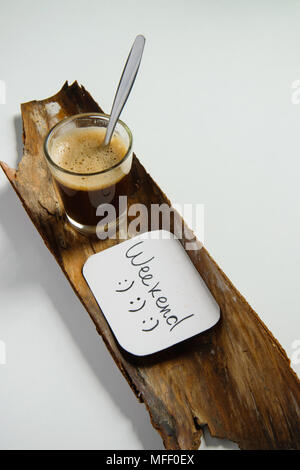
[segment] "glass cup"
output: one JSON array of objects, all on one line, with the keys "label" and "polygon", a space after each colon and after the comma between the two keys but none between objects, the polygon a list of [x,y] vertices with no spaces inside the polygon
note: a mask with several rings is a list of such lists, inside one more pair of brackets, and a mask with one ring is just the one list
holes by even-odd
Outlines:
[{"label": "glass cup", "polygon": [[132,135],[130,130],[124,122],[118,120],[113,136],[120,139],[126,150],[125,155],[114,165],[101,171],[86,173],[82,173],[64,168],[55,162],[53,147],[56,138],[62,139],[75,128],[106,128],[109,120],[109,115],[98,113],[84,113],[67,118],[56,124],[49,132],[44,142],[44,154],[53,177],[54,183],[63,204],[66,216],[71,225],[83,233],[94,234],[99,231],[109,231],[112,227],[116,227],[128,206],[120,208],[119,197],[129,195],[131,182],[130,172],[132,163]]}]

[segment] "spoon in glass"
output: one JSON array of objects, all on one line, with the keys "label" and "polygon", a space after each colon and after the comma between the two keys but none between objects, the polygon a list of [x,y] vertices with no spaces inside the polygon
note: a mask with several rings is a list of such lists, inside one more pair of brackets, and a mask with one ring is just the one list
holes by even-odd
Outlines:
[{"label": "spoon in glass", "polygon": [[105,146],[109,145],[110,141],[118,119],[130,93],[136,77],[140,65],[145,43],[145,37],[141,35],[138,35],[135,40],[131,49],[124,68],[122,74],[116,93],[112,107],[104,141],[102,145]]}]

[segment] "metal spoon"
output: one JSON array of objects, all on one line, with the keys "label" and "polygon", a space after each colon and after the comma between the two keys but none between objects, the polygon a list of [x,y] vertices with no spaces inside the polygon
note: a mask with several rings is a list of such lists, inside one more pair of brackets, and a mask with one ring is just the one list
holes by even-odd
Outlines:
[{"label": "metal spoon", "polygon": [[118,87],[114,100],[109,120],[103,145],[106,146],[109,144],[118,119],[123,108],[126,102],[131,90],[133,85],[140,65],[145,43],[145,37],[141,35],[138,35],[135,40],[132,47],[126,62]]}]

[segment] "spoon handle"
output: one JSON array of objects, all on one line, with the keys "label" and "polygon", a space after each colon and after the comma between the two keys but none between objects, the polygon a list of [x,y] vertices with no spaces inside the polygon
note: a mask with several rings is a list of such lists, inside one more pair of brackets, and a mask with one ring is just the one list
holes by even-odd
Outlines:
[{"label": "spoon handle", "polygon": [[125,104],[129,95],[137,74],[140,64],[142,56],[145,43],[145,39],[143,35],[138,35],[135,40],[132,47],[126,62],[118,87],[113,104],[107,129],[104,141],[104,145],[108,145],[111,139],[116,123]]}]

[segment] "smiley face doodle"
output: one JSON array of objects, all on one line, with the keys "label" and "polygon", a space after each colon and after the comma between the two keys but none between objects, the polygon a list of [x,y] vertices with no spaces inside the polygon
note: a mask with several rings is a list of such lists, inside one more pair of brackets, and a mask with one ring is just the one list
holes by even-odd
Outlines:
[{"label": "smiley face doodle", "polygon": [[[149,321],[150,325],[150,328],[143,328],[142,331],[147,332],[153,331],[159,324],[159,320],[157,318],[155,323],[153,326],[153,317],[150,317]],[[147,325],[146,324],[146,320],[143,320],[143,324],[146,326],[149,326]]]},{"label": "smiley face doodle", "polygon": [[133,287],[135,281],[132,281],[131,283],[126,279],[122,280],[124,281],[120,281],[118,282],[119,288],[120,289],[116,289],[116,292],[125,292],[132,288],[132,285]]},{"label": "smiley face doodle", "polygon": [[130,304],[133,305],[137,304],[139,306],[136,308],[127,310],[130,312],[137,312],[143,309],[146,303],[146,301],[145,299],[142,303],[140,297],[137,297],[136,300],[132,300],[131,299]]}]

